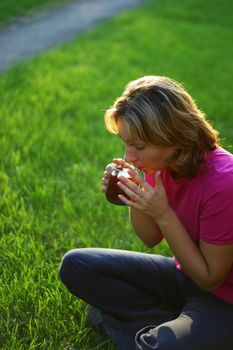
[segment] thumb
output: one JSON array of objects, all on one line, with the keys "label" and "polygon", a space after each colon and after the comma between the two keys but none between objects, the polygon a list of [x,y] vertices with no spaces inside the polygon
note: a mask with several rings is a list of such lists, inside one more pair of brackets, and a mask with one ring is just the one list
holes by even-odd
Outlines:
[{"label": "thumb", "polygon": [[161,171],[157,171],[155,175],[155,182],[157,185],[157,187],[163,187],[163,182],[161,176]]}]

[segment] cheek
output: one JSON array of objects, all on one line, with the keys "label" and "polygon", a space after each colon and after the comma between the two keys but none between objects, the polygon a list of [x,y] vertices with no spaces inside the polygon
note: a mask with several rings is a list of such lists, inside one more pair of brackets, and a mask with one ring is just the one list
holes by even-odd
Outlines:
[{"label": "cheek", "polygon": [[166,163],[163,156],[160,152],[148,152],[148,153],[143,156],[142,155],[143,163],[149,167],[151,167],[158,170],[164,168],[166,165]]},{"label": "cheek", "polygon": [[157,162],[161,161],[161,158],[157,152],[147,152],[147,154],[145,154],[145,159],[146,159],[151,162]]}]

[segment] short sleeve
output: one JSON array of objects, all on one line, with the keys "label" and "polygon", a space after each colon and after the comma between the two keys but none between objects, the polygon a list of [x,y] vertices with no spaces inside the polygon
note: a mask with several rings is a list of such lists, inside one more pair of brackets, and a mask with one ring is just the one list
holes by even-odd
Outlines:
[{"label": "short sleeve", "polygon": [[201,208],[200,219],[200,239],[206,242],[213,244],[228,244],[233,243],[233,174],[228,175],[230,176],[225,176],[214,184],[209,184],[204,191],[204,200]]}]

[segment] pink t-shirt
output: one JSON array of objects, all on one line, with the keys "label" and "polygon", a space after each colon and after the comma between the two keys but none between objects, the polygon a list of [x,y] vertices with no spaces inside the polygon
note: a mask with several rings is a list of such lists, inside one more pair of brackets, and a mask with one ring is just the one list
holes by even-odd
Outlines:
[{"label": "pink t-shirt", "polygon": [[[220,245],[233,243],[233,155],[219,146],[216,150],[207,153],[205,160],[196,176],[192,178],[187,178],[176,180],[166,171],[162,171],[161,175],[170,205],[176,213],[195,243],[198,244],[199,240],[212,244]],[[217,296],[233,304],[233,265],[223,284],[211,292]],[[149,175],[145,174],[145,179],[151,186],[155,187],[155,180],[154,175]],[[175,257],[177,269],[183,269]]]}]

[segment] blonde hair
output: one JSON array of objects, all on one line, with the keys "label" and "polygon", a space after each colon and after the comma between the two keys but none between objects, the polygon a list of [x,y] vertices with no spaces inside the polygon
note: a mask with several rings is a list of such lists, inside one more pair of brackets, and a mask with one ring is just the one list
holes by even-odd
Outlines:
[{"label": "blonde hair", "polygon": [[170,165],[175,165],[179,168],[178,177],[191,176],[196,174],[205,155],[206,151],[212,150],[216,148],[218,144],[218,133],[205,118],[205,114],[199,110],[191,96],[185,90],[182,85],[169,78],[161,76],[145,76],[129,83],[126,87],[121,97],[118,97],[112,107],[107,110],[105,114],[105,126],[111,133],[118,134],[117,122],[119,118],[123,119],[129,126],[129,133],[134,133],[143,141],[147,144],[153,145],[157,147],[166,147],[175,146],[177,150],[173,157],[170,161]]}]

